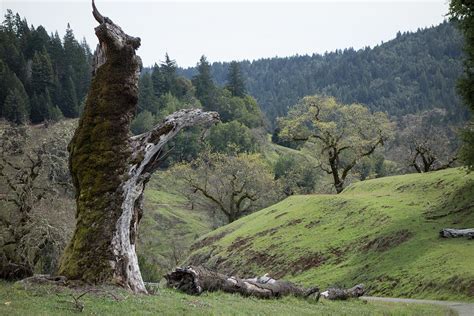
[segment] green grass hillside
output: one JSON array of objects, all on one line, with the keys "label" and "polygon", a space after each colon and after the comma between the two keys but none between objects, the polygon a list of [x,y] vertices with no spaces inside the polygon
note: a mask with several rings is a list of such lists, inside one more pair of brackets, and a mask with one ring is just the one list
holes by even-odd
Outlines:
[{"label": "green grass hillside", "polygon": [[167,187],[160,183],[160,177],[155,175],[152,178],[145,191],[144,208],[144,215],[140,224],[137,251],[139,257],[142,274],[146,281],[159,281],[165,273],[177,265],[183,259],[187,256],[191,244],[201,236],[213,230],[213,221],[209,212],[199,207],[192,209],[184,196],[171,187]]},{"label": "green grass hillside", "polygon": [[318,285],[323,288],[333,285],[351,286],[357,283],[365,283],[371,295],[458,300],[474,300],[474,241],[463,239],[439,239],[438,234],[439,230],[446,227],[474,227],[474,174],[468,174],[459,168],[424,174],[415,174],[382,178],[353,184],[340,195],[317,195],[295,196],[218,229],[198,240],[192,247],[193,251],[187,261],[193,264],[204,264],[219,271],[244,276],[268,273],[274,277],[295,281],[303,285]]},{"label": "green grass hillside", "polygon": [[436,316],[457,315],[453,311],[441,306],[393,303],[375,302],[366,302],[357,300],[338,302],[323,300],[317,303],[312,303],[304,300],[291,297],[276,300],[261,300],[253,298],[246,298],[236,294],[214,293],[205,293],[200,296],[192,296],[168,289],[161,289],[158,295],[132,295],[124,290],[111,288],[99,289],[86,294],[80,298],[78,303],[84,307],[81,314],[77,308],[73,298],[85,293],[85,290],[73,290],[48,286],[25,287],[12,283],[0,282],[0,315],[119,315],[329,315],[401,315],[419,315]]}]

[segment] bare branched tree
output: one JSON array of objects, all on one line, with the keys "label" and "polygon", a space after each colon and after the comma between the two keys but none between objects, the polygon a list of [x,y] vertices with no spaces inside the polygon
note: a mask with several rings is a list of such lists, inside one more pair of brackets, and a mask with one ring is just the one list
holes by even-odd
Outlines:
[{"label": "bare branched tree", "polygon": [[187,196],[193,199],[197,197],[206,201],[224,215],[228,223],[232,222],[240,217],[276,202],[283,197],[281,190],[269,169],[257,154],[250,154],[226,155],[219,153],[204,152],[197,159],[190,163],[185,163],[175,166],[171,172],[179,176],[184,183],[188,191]]},{"label": "bare branched tree", "polygon": [[415,114],[405,115],[400,122],[400,130],[395,143],[395,147],[392,151],[399,160],[404,161],[407,168],[413,168],[416,172],[421,173],[449,168],[454,165],[457,160],[457,149],[459,145],[457,140],[455,128],[446,121],[447,117],[446,111],[442,109],[435,109]]},{"label": "bare branched tree", "polygon": [[61,180],[54,175],[67,173],[67,137],[56,135],[43,139],[38,145],[36,140],[31,137],[27,127],[4,126],[0,140],[0,178],[4,184],[0,189],[0,201],[2,208],[0,215],[0,225],[2,229],[0,245],[2,250],[0,254],[1,278],[19,278],[29,275],[34,272],[49,273],[53,272],[57,265],[59,254],[64,247],[67,239],[66,225],[51,224],[51,213],[50,208],[57,206],[66,192],[70,194],[71,180],[65,175]]}]

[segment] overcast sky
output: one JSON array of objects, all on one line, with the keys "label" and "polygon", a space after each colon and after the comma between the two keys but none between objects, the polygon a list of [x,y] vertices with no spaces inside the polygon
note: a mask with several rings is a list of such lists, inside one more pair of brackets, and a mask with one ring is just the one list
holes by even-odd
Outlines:
[{"label": "overcast sky", "polygon": [[[404,1],[286,1],[216,1],[212,2],[190,1],[124,1],[96,0],[96,4],[100,12],[121,26],[129,35],[142,37],[142,45],[138,51],[143,60],[145,66],[161,61],[166,52],[183,67],[194,66],[203,54],[207,56],[209,61],[253,60],[264,57],[285,56],[319,53],[350,47],[357,49],[367,46],[373,46],[394,38],[397,31],[414,31],[418,28],[436,25],[442,22],[448,9],[448,2],[444,0]],[[91,14],[90,0],[43,1],[39,0],[0,0],[2,15],[9,9],[17,12],[35,26],[43,25],[48,32],[58,31],[62,38],[68,21],[77,39],[85,37],[93,51],[97,43],[93,30],[97,24]]]}]

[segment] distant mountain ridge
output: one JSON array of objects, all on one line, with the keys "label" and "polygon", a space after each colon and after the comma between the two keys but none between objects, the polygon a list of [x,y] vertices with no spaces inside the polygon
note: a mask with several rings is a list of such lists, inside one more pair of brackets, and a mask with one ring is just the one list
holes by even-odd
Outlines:
[{"label": "distant mountain ridge", "polygon": [[[285,115],[289,107],[293,105],[303,96],[319,93],[335,96],[339,101],[346,103],[358,102],[368,105],[372,110],[383,111],[393,116],[399,117],[406,114],[437,107],[445,108],[453,121],[465,120],[468,114],[466,109],[462,106],[456,92],[456,81],[462,73],[462,50],[463,38],[453,23],[444,22],[439,25],[414,32],[398,33],[394,39],[371,48],[356,50],[350,48],[320,55],[316,54],[299,56],[266,58],[253,61],[244,61],[240,63],[249,93],[256,98],[270,122],[274,124],[277,117]],[[225,84],[229,63],[212,63],[212,72],[215,82],[219,85]],[[196,68],[178,69],[181,75],[190,78],[196,73]]]}]

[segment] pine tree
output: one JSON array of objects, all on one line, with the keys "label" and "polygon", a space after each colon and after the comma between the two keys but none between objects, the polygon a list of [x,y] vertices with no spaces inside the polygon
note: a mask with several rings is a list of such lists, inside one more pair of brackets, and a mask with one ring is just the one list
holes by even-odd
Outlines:
[{"label": "pine tree", "polygon": [[143,74],[139,80],[138,108],[138,112],[147,111],[153,114],[157,114],[158,108],[158,103],[154,92],[154,88],[151,75],[149,74]]},{"label": "pine tree", "polygon": [[40,52],[36,52],[34,56],[32,65],[31,84],[33,92],[37,94],[43,93],[45,89],[51,89],[54,84],[54,79],[52,65],[49,56],[45,50]]},{"label": "pine tree", "polygon": [[62,102],[58,104],[62,114],[66,117],[73,118],[78,116],[79,112],[79,104],[75,87],[74,83],[71,76],[69,76],[64,85]]},{"label": "pine tree", "polygon": [[196,95],[203,105],[204,109],[208,109],[212,108],[212,102],[214,95],[216,89],[211,75],[211,67],[204,54],[200,59],[200,61],[197,65],[198,74],[193,77],[192,80],[193,85],[196,87]]},{"label": "pine tree", "polygon": [[48,118],[49,116],[48,109],[48,105],[43,94],[38,95],[34,93],[30,103],[31,103],[31,108],[30,119],[32,123],[38,123],[42,122]]},{"label": "pine tree", "polygon": [[5,100],[4,105],[4,116],[7,120],[16,124],[21,124],[25,123],[28,119],[27,104],[28,102],[23,93],[16,89],[8,90],[8,94]]},{"label": "pine tree", "polygon": [[226,89],[227,89],[231,92],[232,96],[239,97],[244,97],[246,94],[246,90],[244,80],[241,73],[240,66],[236,61],[232,61],[229,66],[229,71],[228,73]]},{"label": "pine tree", "polygon": [[2,59],[0,59],[0,116],[3,116],[3,107],[4,101],[7,96],[10,86],[10,81],[9,79],[11,75],[11,72],[7,65],[4,63]]},{"label": "pine tree", "polygon": [[47,32],[44,27],[40,25],[36,29],[32,29],[31,32],[31,36],[27,44],[27,51],[32,52],[42,51],[43,50],[48,48],[50,40],[50,38]]},{"label": "pine tree", "polygon": [[[9,116],[8,120],[17,121],[16,115],[11,114],[14,108],[19,108],[19,110],[14,110],[14,112],[18,112],[24,113],[26,117],[28,117],[30,109],[29,97],[20,79],[16,75],[16,74],[9,70],[7,65],[5,65],[0,59],[0,115],[5,117]],[[6,110],[6,99],[10,94],[10,98],[9,103],[10,108]],[[20,105],[12,107],[12,104],[18,104]],[[26,119],[19,122],[22,123],[26,121]],[[10,114],[7,114],[8,111]],[[12,95],[14,95],[14,99]]]},{"label": "pine tree", "polygon": [[63,38],[63,43],[65,59],[65,63],[68,65],[72,65],[74,62],[75,53],[77,48],[78,44],[76,40],[72,29],[71,28],[69,23],[68,22],[64,37]]},{"label": "pine tree", "polygon": [[154,93],[157,98],[158,98],[166,93],[165,88],[166,90],[165,84],[164,77],[159,66],[155,63],[152,70],[151,78],[153,86]]},{"label": "pine tree", "polygon": [[[68,74],[74,82],[78,100],[81,100],[86,95],[91,78],[91,69],[90,62],[91,56],[90,49],[85,41],[81,44],[75,39],[74,34],[68,22],[65,36],[63,40],[65,65],[69,72]],[[70,68],[67,67],[73,67],[71,72]],[[63,79],[67,80],[67,76]]]},{"label": "pine tree", "polygon": [[173,90],[176,85],[177,74],[176,73],[177,66],[175,60],[170,59],[170,58],[167,52],[165,55],[165,60],[161,65],[161,73],[163,77],[164,86],[161,95],[165,94],[169,92],[173,94],[175,94]]},{"label": "pine tree", "polygon": [[47,49],[48,53],[49,53],[53,68],[54,73],[60,78],[61,78],[64,72],[64,51],[61,40],[57,31],[53,34],[55,35],[51,34]]}]

